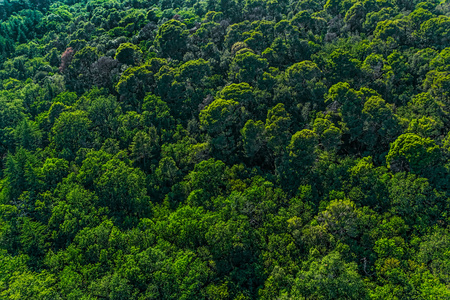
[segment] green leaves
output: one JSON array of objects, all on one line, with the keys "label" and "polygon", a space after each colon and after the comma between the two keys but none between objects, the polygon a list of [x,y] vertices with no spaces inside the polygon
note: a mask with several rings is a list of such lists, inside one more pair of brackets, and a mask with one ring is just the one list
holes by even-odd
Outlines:
[{"label": "green leaves", "polygon": [[172,19],[161,26],[158,31],[158,35],[156,37],[155,42],[158,47],[161,51],[164,57],[170,57],[174,59],[180,60],[184,54],[186,50],[186,44],[187,40],[188,32],[185,25],[177,20]]},{"label": "green leaves", "polygon": [[416,35],[424,45],[431,44],[435,45],[441,49],[445,47],[447,39],[449,35],[450,27],[450,18],[446,16],[441,16],[432,18],[422,23],[419,30],[415,33]]},{"label": "green leaves", "polygon": [[289,144],[287,147],[287,151],[289,156],[289,159],[294,168],[299,169],[297,170],[306,169],[311,166],[315,159],[315,150],[317,146],[317,136],[313,131],[306,129],[298,132],[293,135]]},{"label": "green leaves", "polygon": [[130,146],[131,157],[137,165],[141,165],[144,170],[148,170],[148,169],[151,164],[152,160],[156,155],[158,148],[159,144],[159,137],[156,132],[156,128],[150,126],[148,132],[142,131],[138,131],[133,138],[133,140]]},{"label": "green leaves", "polygon": [[415,134],[407,133],[398,137],[396,141],[392,144],[386,159],[388,166],[393,172],[406,171],[410,171],[415,173],[419,173],[425,169],[431,167],[437,163],[439,158],[440,150],[439,146],[435,144],[435,142],[429,138],[423,138]]},{"label": "green leaves", "polygon": [[258,55],[251,52],[240,53],[238,52],[234,58],[232,63],[230,67],[230,79],[234,82],[245,82],[250,84],[254,84],[258,79],[263,71],[268,68],[267,60],[263,58]]},{"label": "green leaves", "polygon": [[52,299],[58,299],[59,296],[56,287],[56,280],[55,276],[46,271],[39,273],[32,272],[28,271],[29,272],[18,273],[14,275],[8,283],[9,283],[8,289],[3,290],[0,294],[4,299],[15,299],[20,298],[29,299],[36,298],[49,300]]},{"label": "green leaves", "polygon": [[266,143],[264,122],[260,121],[255,122],[252,120],[248,120],[241,131],[243,139],[243,145],[246,155],[251,158],[255,156],[263,147]]},{"label": "green leaves", "polygon": [[149,200],[145,186],[145,175],[141,170],[130,167],[124,162],[114,158],[102,166],[101,175],[94,180],[94,188],[99,197],[100,205],[109,207],[113,215],[116,216],[128,226],[130,226],[133,219],[138,216],[145,216],[148,212],[149,204]]},{"label": "green leaves", "polygon": [[119,47],[116,52],[114,59],[115,59],[122,63],[130,65],[138,65],[140,62],[142,58],[143,54],[141,50],[136,45],[129,43],[124,43],[119,46]]},{"label": "green leaves", "polygon": [[212,136],[215,136],[219,134],[224,132],[231,127],[236,125],[239,120],[240,115],[242,115],[243,109],[238,102],[231,100],[227,100],[219,99],[216,100],[200,112],[200,126],[205,130]]},{"label": "green leaves", "polygon": [[208,135],[212,138],[211,145],[218,155],[217,157],[224,160],[235,150],[236,144],[239,140],[239,132],[245,119],[245,108],[241,106],[237,101],[229,100],[217,99],[200,112],[199,118],[200,120],[200,128],[208,133]]},{"label": "green leaves", "polygon": [[332,252],[320,260],[312,261],[308,271],[302,273],[295,281],[292,291],[292,297],[308,297],[326,299],[336,299],[340,298],[353,299],[369,299],[368,294],[361,277],[357,271],[357,265],[354,263],[346,263],[342,258],[340,254],[336,252]]},{"label": "green leaves", "polygon": [[333,124],[330,120],[321,118],[315,118],[313,126],[313,131],[317,134],[324,149],[328,151],[337,149],[341,142],[342,131]]},{"label": "green leaves", "polygon": [[278,155],[283,152],[286,145],[291,136],[290,131],[291,122],[291,118],[289,114],[285,109],[283,104],[279,103],[273,108],[268,111],[267,116],[265,127],[268,139],[268,145],[276,155]]},{"label": "green leaves", "polygon": [[361,139],[365,144],[372,148],[379,147],[382,145],[386,147],[391,142],[397,137],[401,130],[398,118],[393,112],[392,106],[388,104],[380,97],[376,96],[371,96],[364,104],[362,112],[365,118],[364,129],[364,135]]},{"label": "green leaves", "polygon": [[268,299],[449,299],[450,273],[449,237],[450,185],[450,63],[448,1],[368,0],[301,0],[224,0],[180,1],[114,0],[64,1],[42,0],[36,1],[0,0],[0,205],[0,299]]},{"label": "green leaves", "polygon": [[63,158],[70,160],[74,158],[79,147],[88,147],[88,143],[90,142],[91,136],[90,128],[91,122],[88,117],[86,112],[78,110],[73,112],[63,112],[55,122],[52,128],[52,132],[50,138],[56,150],[60,151]]}]

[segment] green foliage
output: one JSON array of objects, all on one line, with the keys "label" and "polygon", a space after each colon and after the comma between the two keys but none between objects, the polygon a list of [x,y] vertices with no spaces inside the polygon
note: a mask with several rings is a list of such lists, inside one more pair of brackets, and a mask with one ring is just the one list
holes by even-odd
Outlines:
[{"label": "green foliage", "polygon": [[289,144],[287,147],[287,150],[291,164],[298,170],[302,170],[307,169],[311,166],[315,159],[315,149],[317,145],[317,136],[313,131],[306,129],[298,132],[293,135]]},{"label": "green foliage", "polygon": [[152,158],[155,156],[158,146],[159,138],[154,127],[150,127],[148,132],[142,131],[138,131],[133,138],[132,142],[130,146],[130,155],[133,160],[136,164],[141,165],[144,170],[148,169],[151,163]]},{"label": "green foliage", "polygon": [[398,118],[394,115],[392,106],[388,104],[381,98],[377,96],[371,96],[364,104],[362,112],[365,118],[364,127],[364,135],[361,140],[369,147],[373,149],[377,147],[383,146],[385,147],[397,137],[401,130]]},{"label": "green foliage", "polygon": [[243,145],[245,152],[248,157],[254,157],[263,147],[265,143],[265,129],[263,121],[258,121],[248,120],[241,131],[243,139]]},{"label": "green foliage", "polygon": [[130,67],[121,75],[120,79],[116,85],[116,90],[124,101],[133,108],[139,111],[141,107],[143,98],[145,97],[146,93],[154,91],[155,80],[154,76],[165,63],[164,59],[153,58],[148,63],[141,66]]},{"label": "green foliage", "polygon": [[368,294],[361,277],[358,273],[356,263],[346,263],[341,257],[340,253],[332,252],[318,261],[312,261],[309,269],[296,278],[292,291],[292,296],[297,298],[300,297],[309,297],[327,299],[337,299],[341,298],[350,299],[369,299]]},{"label": "green foliage", "polygon": [[131,65],[135,65],[139,64],[139,63],[142,58],[143,53],[142,52],[137,46],[130,43],[123,43],[125,44],[121,44],[117,50],[114,58],[120,62],[126,64]]},{"label": "green foliage", "polygon": [[417,36],[423,44],[434,44],[437,48],[442,49],[446,43],[448,35],[450,28],[450,21],[449,17],[445,16],[441,16],[432,18],[420,24],[420,28],[417,32]]},{"label": "green foliage", "polygon": [[434,166],[438,162],[440,150],[438,145],[436,145],[434,141],[429,138],[423,138],[415,134],[407,133],[398,137],[392,145],[386,158],[388,166],[393,172],[404,171],[411,171],[419,174],[423,169]]},{"label": "green foliage", "polygon": [[185,52],[188,33],[185,24],[173,19],[163,24],[159,29],[156,38],[155,42],[158,47],[165,57],[169,57],[180,60]]},{"label": "green foliage", "polygon": [[268,146],[277,154],[278,154],[284,151],[284,147],[286,146],[291,135],[290,132],[291,118],[289,114],[285,109],[283,104],[279,103],[273,108],[268,111],[265,126],[267,134],[268,140]]},{"label": "green foliage", "polygon": [[112,215],[118,218],[118,221],[121,221],[129,227],[136,216],[145,216],[148,210],[149,200],[146,194],[145,181],[145,175],[141,170],[130,167],[124,162],[117,159],[111,159],[102,166],[100,176],[94,180],[94,188],[99,198],[100,205],[108,207]]},{"label": "green foliage", "polygon": [[255,83],[260,75],[267,67],[267,63],[266,59],[262,58],[258,55],[251,52],[240,53],[238,52],[234,58],[232,63],[230,67],[230,79],[235,82],[245,82],[250,84]]},{"label": "green foliage", "polygon": [[450,299],[449,227],[450,223],[450,16],[450,1],[358,0],[201,0],[129,0],[0,1],[0,279],[0,299],[420,299]]},{"label": "green foliage", "polygon": [[73,159],[77,150],[80,147],[87,147],[91,137],[90,127],[91,123],[86,112],[80,110],[72,112],[63,112],[56,120],[52,128],[50,138],[56,150],[60,151],[62,157],[69,159]]},{"label": "green foliage", "polygon": [[314,121],[313,128],[314,132],[318,135],[321,143],[325,150],[332,150],[337,148],[341,142],[342,131],[333,124],[330,120],[321,118],[316,118]]},{"label": "green foliage", "polygon": [[237,101],[229,100],[217,99],[200,112],[199,118],[200,128],[205,131],[212,139],[210,143],[214,150],[217,151],[218,158],[223,159],[230,158],[229,155],[234,151],[239,138],[239,131],[244,122],[245,114],[245,109]]}]

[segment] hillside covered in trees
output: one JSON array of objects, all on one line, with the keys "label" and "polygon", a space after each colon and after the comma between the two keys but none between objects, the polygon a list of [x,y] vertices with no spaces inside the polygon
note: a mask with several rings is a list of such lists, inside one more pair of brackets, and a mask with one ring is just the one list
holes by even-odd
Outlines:
[{"label": "hillside covered in trees", "polygon": [[184,0],[2,0],[0,10],[0,299],[138,299],[450,299],[450,0]]}]

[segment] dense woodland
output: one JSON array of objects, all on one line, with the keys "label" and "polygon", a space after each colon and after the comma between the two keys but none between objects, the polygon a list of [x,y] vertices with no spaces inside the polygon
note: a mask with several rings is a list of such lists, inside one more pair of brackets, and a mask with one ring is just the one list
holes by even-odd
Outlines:
[{"label": "dense woodland", "polygon": [[0,299],[8,299],[340,299],[450,299],[450,0],[201,0],[1,0],[0,7]]}]

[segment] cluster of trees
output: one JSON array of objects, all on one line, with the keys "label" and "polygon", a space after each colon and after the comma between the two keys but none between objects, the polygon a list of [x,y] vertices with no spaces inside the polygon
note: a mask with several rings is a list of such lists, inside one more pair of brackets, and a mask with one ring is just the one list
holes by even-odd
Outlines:
[{"label": "cluster of trees", "polygon": [[0,299],[450,299],[450,4],[440,0],[256,0],[156,1],[140,0],[26,1],[0,0]]}]

